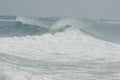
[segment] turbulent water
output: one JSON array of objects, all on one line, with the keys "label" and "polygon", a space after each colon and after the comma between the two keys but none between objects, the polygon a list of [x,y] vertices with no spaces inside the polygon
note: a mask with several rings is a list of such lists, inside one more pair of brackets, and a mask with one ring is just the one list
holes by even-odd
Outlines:
[{"label": "turbulent water", "polygon": [[120,24],[111,22],[110,23],[94,22],[84,22],[80,20],[74,19],[62,19],[55,21],[40,21],[33,19],[32,19],[20,17],[15,20],[0,20],[0,80],[119,80],[120,78],[120,53],[119,55],[120,49],[120,39],[119,34],[120,28]]}]

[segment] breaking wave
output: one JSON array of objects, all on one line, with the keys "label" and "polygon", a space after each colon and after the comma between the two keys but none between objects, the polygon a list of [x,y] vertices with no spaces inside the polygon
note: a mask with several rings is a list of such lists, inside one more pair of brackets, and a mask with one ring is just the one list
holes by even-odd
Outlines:
[{"label": "breaking wave", "polygon": [[44,34],[49,33],[63,32],[68,29],[68,28],[73,27],[77,29],[77,26],[79,26],[77,23],[77,21],[70,19],[64,19],[54,23],[52,26],[48,26],[39,21],[32,19],[20,18],[18,18],[14,21],[1,21],[0,24],[1,22],[0,29],[0,37],[8,37],[23,36],[27,36],[27,35],[31,36]]},{"label": "breaking wave", "polygon": [[[120,72],[120,66],[120,56],[119,51],[120,53],[120,45],[116,43],[110,42],[107,41],[100,37],[96,38],[98,33],[94,31],[97,31],[98,31],[102,28],[96,29],[96,26],[100,26],[102,23],[102,26],[111,25],[111,22],[107,24],[98,22],[96,23],[86,23],[81,21],[82,20],[70,19],[62,19],[56,22],[57,21],[53,22],[51,26],[47,25],[45,21],[40,21],[35,19],[27,18],[22,18],[20,17],[13,21],[0,21],[0,80],[32,80],[86,80],[101,80],[101,78],[104,80],[117,79],[119,80],[120,76],[118,75]],[[119,29],[119,25],[117,23],[117,29]],[[95,24],[95,27],[91,27]],[[106,34],[103,36],[107,37]],[[101,34],[102,35],[103,31]]]},{"label": "breaking wave", "polygon": [[[61,19],[57,21],[52,21],[51,19],[51,21],[49,20],[45,21],[45,20],[43,21],[32,18],[31,18],[20,17],[16,18],[16,20],[10,20],[12,21],[8,20],[8,21],[6,20],[0,21],[0,37],[11,37],[20,36],[18,37],[27,36],[33,36],[38,35],[49,34],[47,33],[53,34],[61,32],[64,33],[64,31],[65,31],[71,28],[72,29],[76,29],[87,34],[87,35],[91,35],[92,37],[97,38],[108,41],[120,43],[120,38],[118,34],[119,34],[120,25],[119,23],[109,22],[85,22],[81,20],[77,19]],[[49,21],[49,24],[52,24],[50,25],[48,25],[48,24]],[[80,35],[82,34],[77,34]]]}]

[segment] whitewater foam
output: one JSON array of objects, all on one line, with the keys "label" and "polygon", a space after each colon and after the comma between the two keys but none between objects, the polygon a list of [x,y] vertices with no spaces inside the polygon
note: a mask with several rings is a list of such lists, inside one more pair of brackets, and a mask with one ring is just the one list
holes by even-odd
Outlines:
[{"label": "whitewater foam", "polygon": [[[32,36],[20,37],[4,38],[0,39],[1,44],[0,48],[2,53],[6,53],[8,52],[14,55],[16,54],[16,56],[19,55],[21,56],[22,55],[27,57],[28,55],[28,58],[32,58],[32,57],[39,60],[39,59],[46,59],[47,55],[51,55],[51,57],[54,57],[54,54],[52,56],[52,53],[60,53],[64,53],[69,55],[70,53],[73,55],[70,55],[75,57],[73,53],[77,53],[75,54],[80,55],[78,54],[85,51],[89,51],[88,52],[83,54],[92,56],[87,58],[91,58],[92,57],[93,59],[101,56],[93,56],[96,55],[101,55],[101,54],[96,54],[99,50],[99,52],[103,51],[102,53],[103,58],[104,57],[106,56],[103,56],[104,52],[106,54],[107,52],[107,48],[111,45],[113,47],[117,48],[116,46],[111,43],[110,43],[96,39],[87,34],[76,29],[70,28],[64,32],[60,33],[60,32],[54,34],[54,35],[49,33],[44,35],[38,36]],[[114,50],[113,48],[109,48],[112,49],[109,51],[113,52]],[[63,60],[65,59],[58,58],[57,59]],[[50,58],[54,60],[56,57],[55,55],[55,58]],[[97,43],[102,43],[100,44],[95,44]],[[109,46],[106,45],[109,44]],[[92,49],[93,47],[95,48],[93,49]],[[106,49],[105,52],[104,49],[105,49]],[[80,57],[82,54],[79,56]],[[78,57],[77,55],[76,57]],[[81,57],[80,59],[82,59]],[[70,60],[72,60],[71,58]],[[96,46],[96,49],[95,47]],[[43,58],[42,57],[43,55]]]}]

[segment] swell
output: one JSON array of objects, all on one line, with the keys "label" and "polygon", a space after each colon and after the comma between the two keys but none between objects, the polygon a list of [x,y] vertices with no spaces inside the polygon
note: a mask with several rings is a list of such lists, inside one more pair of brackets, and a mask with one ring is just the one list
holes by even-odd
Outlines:
[{"label": "swell", "polygon": [[43,26],[36,25],[24,23],[22,22],[17,22],[19,21],[15,22],[17,21],[13,22],[12,23],[11,25],[9,21],[9,24],[7,21],[6,24],[8,25],[1,25],[0,28],[0,37],[11,37],[18,36],[18,37],[22,36],[31,35],[31,36],[35,35],[39,35],[47,33],[49,30],[49,29]]}]

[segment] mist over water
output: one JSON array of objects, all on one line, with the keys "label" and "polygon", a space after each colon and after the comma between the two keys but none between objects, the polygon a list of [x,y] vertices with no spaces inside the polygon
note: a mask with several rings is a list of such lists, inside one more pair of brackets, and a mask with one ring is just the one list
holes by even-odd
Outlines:
[{"label": "mist over water", "polygon": [[120,53],[119,55],[120,49],[120,45],[119,28],[120,24],[115,22],[83,22],[82,20],[69,18],[60,19],[55,21],[53,20],[46,21],[38,20],[31,18],[19,17],[15,20],[6,20],[0,21],[0,80],[119,80],[120,78]]}]

